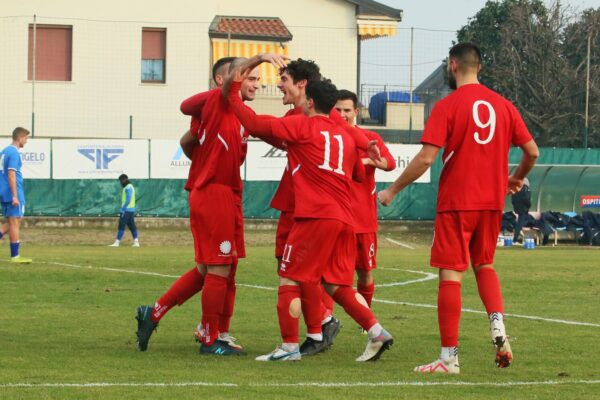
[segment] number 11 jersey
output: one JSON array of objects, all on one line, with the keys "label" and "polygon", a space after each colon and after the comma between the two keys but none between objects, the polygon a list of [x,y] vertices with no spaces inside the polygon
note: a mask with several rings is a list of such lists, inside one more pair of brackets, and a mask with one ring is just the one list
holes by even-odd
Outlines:
[{"label": "number 11 jersey", "polygon": [[364,176],[364,169],[358,157],[354,139],[339,126],[327,117],[319,115],[310,118],[303,115],[298,115],[272,120],[271,125],[272,135],[287,142],[289,166],[291,170],[295,201],[294,218],[304,218],[335,219],[351,225],[353,221],[350,194],[350,181],[355,173],[360,170]]},{"label": "number 11 jersey", "polygon": [[533,140],[521,116],[512,103],[495,92],[480,84],[468,84],[462,86],[436,104],[430,115],[420,142],[444,148],[442,157],[443,165],[440,179],[437,203],[437,212],[479,210],[503,210],[507,190],[508,168],[508,154],[511,145],[520,146]]}]

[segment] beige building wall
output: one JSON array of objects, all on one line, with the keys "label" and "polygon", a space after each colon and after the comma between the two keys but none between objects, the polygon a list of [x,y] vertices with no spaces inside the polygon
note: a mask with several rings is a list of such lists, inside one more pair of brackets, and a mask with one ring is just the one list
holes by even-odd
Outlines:
[{"label": "beige building wall", "polygon": [[[282,0],[275,2],[267,0],[244,1],[240,0],[174,0],[167,2],[132,0],[123,1],[107,0],[100,2],[65,0],[3,0],[0,10],[0,83],[0,135],[8,135],[16,125],[31,127],[32,84],[27,78],[28,26],[36,13],[38,24],[72,25],[72,82],[35,82],[35,135],[41,137],[129,137],[129,122],[133,118],[133,138],[177,138],[187,129],[189,119],[179,113],[179,104],[184,98],[208,88],[210,65],[210,40],[208,36],[209,25],[215,15],[280,17],[294,36],[290,44],[290,57],[312,59],[319,63],[325,76],[330,78],[341,88],[356,90],[357,48],[355,6],[344,0]],[[143,27],[166,28],[166,84],[141,83],[141,36]],[[278,91],[270,91],[270,99],[256,101],[257,111],[269,111],[274,114],[285,112],[288,108],[281,105]]]}]

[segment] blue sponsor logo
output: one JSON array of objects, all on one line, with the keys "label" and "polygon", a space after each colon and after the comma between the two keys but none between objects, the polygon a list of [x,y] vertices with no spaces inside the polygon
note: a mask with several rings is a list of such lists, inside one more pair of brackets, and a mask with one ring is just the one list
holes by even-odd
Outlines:
[{"label": "blue sponsor logo", "polygon": [[173,156],[171,160],[171,166],[174,167],[186,167],[191,165],[191,161],[185,156],[183,150],[181,146],[179,146],[177,150]]},{"label": "blue sponsor logo", "polygon": [[109,164],[125,152],[123,148],[79,148],[78,152],[91,161],[95,163],[95,170],[109,170]]}]

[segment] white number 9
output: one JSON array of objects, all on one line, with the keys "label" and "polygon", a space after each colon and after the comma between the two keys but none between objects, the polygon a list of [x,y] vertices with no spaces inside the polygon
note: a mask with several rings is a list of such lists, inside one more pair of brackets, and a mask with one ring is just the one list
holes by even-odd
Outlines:
[{"label": "white number 9", "polygon": [[[484,129],[489,127],[490,129],[488,137],[484,141],[480,137],[479,132],[474,132],[474,140],[478,143],[483,145],[489,143],[492,139],[494,135],[496,126],[496,115],[495,111],[490,103],[482,100],[474,101],[473,108],[473,119],[475,123],[479,128]],[[489,118],[487,122],[483,123],[480,119],[478,109],[481,104],[487,107],[489,111]]]}]

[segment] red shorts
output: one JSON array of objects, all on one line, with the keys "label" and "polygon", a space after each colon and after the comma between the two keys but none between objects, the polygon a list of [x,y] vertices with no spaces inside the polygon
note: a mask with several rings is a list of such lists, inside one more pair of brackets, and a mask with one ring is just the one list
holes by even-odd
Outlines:
[{"label": "red shorts", "polygon": [[245,249],[244,226],[243,207],[242,203],[237,202],[236,207],[235,235],[237,251],[237,259],[246,257]]},{"label": "red shorts", "polygon": [[493,263],[497,239],[501,225],[502,211],[480,210],[482,211],[450,211],[437,213],[434,228],[434,239],[432,247],[430,264],[434,267],[459,271],[467,270],[470,262],[475,268],[480,265]]},{"label": "red shorts", "polygon": [[357,233],[356,238],[357,250],[355,268],[361,270],[370,271],[376,268],[377,237],[378,235],[375,232],[371,233]]},{"label": "red shorts", "polygon": [[290,232],[294,223],[293,213],[289,212],[282,211],[279,220],[277,228],[276,236],[275,255],[276,258],[282,257],[285,245]]},{"label": "red shorts", "polygon": [[356,254],[356,248],[355,237],[352,226],[337,220],[329,219],[297,219],[293,226],[284,249],[279,271],[280,276],[299,282],[324,282],[339,285],[352,285],[354,278],[354,265]]},{"label": "red shorts", "polygon": [[194,239],[195,255],[195,261],[200,264],[213,265],[230,265],[238,258],[238,250],[236,228],[238,221],[239,208],[236,204],[232,190],[228,185],[211,184],[200,189],[195,189],[190,192],[189,200],[190,206],[190,224]]}]

